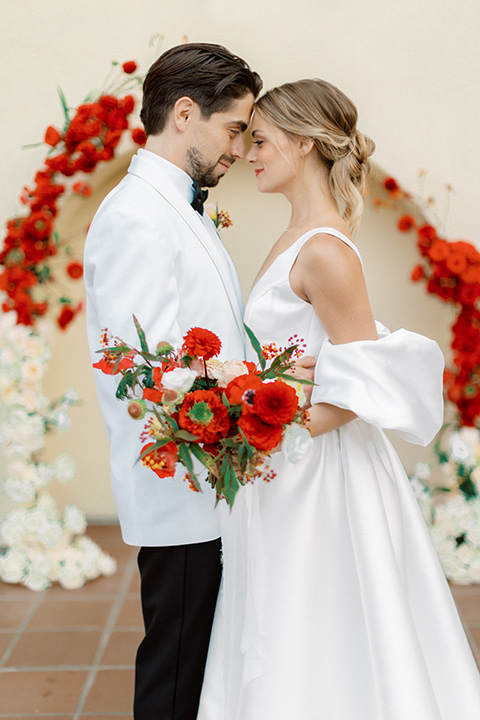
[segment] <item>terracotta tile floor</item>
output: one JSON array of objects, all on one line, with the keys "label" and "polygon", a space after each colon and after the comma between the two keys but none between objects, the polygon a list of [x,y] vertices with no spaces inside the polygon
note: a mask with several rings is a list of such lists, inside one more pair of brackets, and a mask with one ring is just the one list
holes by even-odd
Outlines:
[{"label": "terracotta tile floor", "polygon": [[[0,720],[33,720],[37,718],[52,720],[105,720],[115,718],[131,719],[135,652],[142,635],[142,623],[139,596],[139,583],[136,563],[137,549],[123,545],[118,526],[89,526],[87,534],[118,560],[118,572],[110,578],[100,578],[75,591],[67,591],[55,586],[39,594],[21,587],[0,583]],[[477,661],[480,665],[480,585],[472,586],[451,586]]]}]

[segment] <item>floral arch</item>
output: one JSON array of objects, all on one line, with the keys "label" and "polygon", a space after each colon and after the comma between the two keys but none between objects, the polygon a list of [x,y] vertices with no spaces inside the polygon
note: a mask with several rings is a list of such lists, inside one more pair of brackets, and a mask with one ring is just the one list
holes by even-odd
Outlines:
[{"label": "floral arch", "polygon": [[[8,546],[4,556],[0,558],[0,576],[5,582],[21,582],[35,590],[59,581],[64,587],[78,587],[88,579],[114,571],[114,561],[85,536],[86,519],[81,509],[69,504],[61,514],[45,486],[53,479],[72,480],[75,474],[73,459],[61,451],[55,460],[47,462],[42,457],[45,434],[54,428],[68,429],[68,408],[76,402],[76,393],[67,391],[60,400],[50,402],[43,392],[42,384],[50,352],[46,319],[50,317],[63,332],[68,332],[83,305],[70,284],[79,281],[83,270],[76,239],[83,239],[85,227],[72,228],[67,211],[58,217],[59,208],[67,198],[84,203],[85,215],[92,217],[94,209],[90,204],[94,185],[104,184],[106,189],[121,170],[136,147],[143,145],[146,137],[140,127],[131,127],[142,80],[133,61],[113,65],[113,75],[97,98],[88,97],[78,108],[70,108],[60,93],[65,121],[62,128],[52,125],[45,130],[44,142],[47,152],[44,164],[36,174],[32,185],[24,188],[20,198],[24,210],[8,222],[0,256],[0,288],[3,313],[0,315],[0,368],[5,378],[0,387],[0,412],[4,428],[0,441],[7,462],[4,489],[18,506],[1,525],[2,540]],[[476,504],[478,495],[475,472],[477,450],[466,452],[480,439],[474,434],[480,421],[480,254],[469,241],[448,241],[439,229],[425,220],[427,213],[419,201],[400,187],[393,177],[376,177],[381,191],[370,201],[395,213],[398,229],[412,238],[420,256],[412,271],[412,281],[424,284],[426,291],[451,306],[454,321],[451,328],[453,359],[445,374],[445,393],[459,429],[456,434],[467,449],[463,448],[463,459],[451,454],[451,441],[436,446],[440,465],[449,465],[450,485],[440,489],[453,494],[455,500],[475,506],[475,520],[468,519],[469,526],[480,527],[480,508]],[[471,580],[470,567],[480,553],[480,536],[477,544],[469,540],[468,531],[459,526],[455,538],[449,536],[449,556],[445,547],[445,533],[436,545],[442,558],[473,550],[461,567]],[[435,490],[424,467],[413,478],[420,502],[433,529],[435,525]],[[462,574],[450,559],[450,577]],[[457,434],[470,427],[469,443]]]}]

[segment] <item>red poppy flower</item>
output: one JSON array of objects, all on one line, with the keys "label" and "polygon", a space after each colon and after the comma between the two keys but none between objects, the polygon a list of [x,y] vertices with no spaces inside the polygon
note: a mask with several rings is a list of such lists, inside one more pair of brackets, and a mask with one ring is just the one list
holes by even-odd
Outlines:
[{"label": "red poppy flower", "polygon": [[398,223],[398,229],[402,232],[406,232],[415,227],[416,222],[414,216],[407,214],[400,216]]},{"label": "red poppy flower", "polygon": [[219,354],[221,347],[221,342],[217,336],[211,331],[196,327],[189,330],[183,339],[184,343],[184,347],[190,356],[200,357],[207,360]]},{"label": "red poppy flower", "polygon": [[83,264],[77,261],[73,261],[67,265],[66,270],[68,275],[73,279],[78,279],[82,277],[83,273]]},{"label": "red poppy flower", "polygon": [[124,63],[123,63],[122,67],[124,72],[127,74],[131,74],[135,72],[137,68],[137,65],[135,61],[128,61]]},{"label": "red poppy flower", "polygon": [[390,192],[399,190],[399,187],[396,181],[393,177],[388,177],[384,180],[383,184],[386,190]]},{"label": "red poppy flower", "polygon": [[298,408],[298,398],[297,394],[293,388],[285,383],[280,381],[265,383],[255,392],[253,407],[253,411],[266,423],[277,425],[282,425],[290,423],[293,419]]},{"label": "red poppy flower", "polygon": [[49,145],[53,147],[57,145],[62,139],[60,134],[53,126],[49,126],[45,133],[44,142]]},{"label": "red poppy flower", "polygon": [[282,436],[282,425],[274,425],[263,422],[259,416],[253,413],[248,413],[240,417],[238,421],[238,425],[242,430],[249,443],[258,450],[268,452],[274,449],[280,443]]},{"label": "red poppy flower", "polygon": [[147,137],[143,129],[139,128],[136,128],[132,130],[131,135],[132,139],[135,143],[139,145],[143,145],[146,143]]},{"label": "red poppy flower", "polygon": [[228,433],[230,429],[230,421],[227,409],[219,398],[217,394],[211,391],[197,390],[187,394],[179,412],[179,426],[200,438],[198,442],[204,442],[210,444],[217,442],[221,437],[225,437]]},{"label": "red poppy flower", "polygon": [[261,379],[256,374],[245,374],[232,379],[225,389],[225,393],[228,401],[232,404],[237,405],[244,403],[253,407],[254,394],[263,384]]},{"label": "red poppy flower", "polygon": [[[175,469],[178,455],[178,449],[175,443],[173,441],[166,444],[162,447],[146,454],[142,459],[142,463],[148,468],[152,470],[160,477],[173,477],[175,473]],[[150,447],[154,447],[154,443],[149,443],[142,448],[142,453]]]}]

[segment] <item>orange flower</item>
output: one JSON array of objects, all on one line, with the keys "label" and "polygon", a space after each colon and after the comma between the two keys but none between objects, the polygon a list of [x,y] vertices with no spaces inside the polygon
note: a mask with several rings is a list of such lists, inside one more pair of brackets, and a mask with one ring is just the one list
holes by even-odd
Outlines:
[{"label": "orange flower", "polygon": [[68,275],[73,279],[78,279],[82,277],[83,273],[83,264],[77,261],[73,261],[67,265],[66,270]]},{"label": "orange flower", "polygon": [[221,342],[217,336],[211,331],[196,327],[189,330],[184,337],[184,347],[190,356],[201,357],[206,361],[219,354],[221,347]]},{"label": "orange flower", "polygon": [[127,74],[131,74],[135,72],[137,68],[137,65],[135,61],[128,61],[124,63],[123,63],[122,67],[124,72]]},{"label": "orange flower", "polygon": [[[146,467],[151,469],[160,477],[174,477],[175,470],[178,454],[178,449],[175,443],[172,441],[160,448],[148,453],[142,458],[142,462]],[[154,443],[146,444],[142,449],[142,453],[150,447],[154,447]]]},{"label": "orange flower", "polygon": [[262,421],[260,417],[252,412],[247,414],[242,415],[238,421],[238,425],[242,430],[249,443],[258,450],[269,452],[275,448],[280,443],[282,436],[282,426],[269,424]]},{"label": "orange flower", "polygon": [[217,442],[221,437],[225,437],[228,433],[230,428],[230,421],[227,409],[219,398],[217,394],[211,391],[197,390],[186,395],[185,400],[180,409],[179,414],[179,426],[200,438],[198,442],[204,442],[210,444]]},{"label": "orange flower", "polygon": [[400,217],[398,223],[398,229],[402,232],[406,232],[413,228],[416,224],[415,219],[412,215],[406,214]]},{"label": "orange flower", "polygon": [[53,147],[57,145],[62,139],[60,134],[53,126],[49,126],[45,133],[44,142],[49,145]]},{"label": "orange flower", "polygon": [[143,393],[143,399],[158,403],[161,402],[165,391],[163,390],[159,390],[152,388],[144,388]]},{"label": "orange flower", "polygon": [[105,352],[100,361],[93,364],[93,367],[101,370],[108,375],[118,374],[121,370],[128,369],[134,366],[131,356],[127,355],[123,357],[114,373],[114,369],[118,356]]},{"label": "orange flower", "polygon": [[[88,197],[92,195],[93,190],[91,185],[85,182],[80,181],[73,184],[72,189],[75,194],[78,194],[84,197]],[[84,144],[87,145],[87,143]]]},{"label": "orange flower", "polygon": [[425,273],[424,270],[421,265],[416,265],[413,269],[411,273],[411,279],[413,282],[417,282],[425,277]]},{"label": "orange flower", "polygon": [[298,408],[298,398],[297,394],[293,388],[285,383],[280,381],[269,383],[264,383],[255,393],[253,411],[266,423],[277,425],[284,425],[292,421]]},{"label": "orange flower", "polygon": [[132,139],[136,144],[140,145],[144,145],[146,142],[147,138],[145,133],[143,129],[139,128],[136,128],[132,130],[131,135]]}]

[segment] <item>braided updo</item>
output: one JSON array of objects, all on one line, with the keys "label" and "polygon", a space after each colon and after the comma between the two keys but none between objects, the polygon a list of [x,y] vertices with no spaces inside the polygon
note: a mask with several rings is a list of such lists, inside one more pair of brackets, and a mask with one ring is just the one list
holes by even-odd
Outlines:
[{"label": "braided updo", "polygon": [[369,158],[375,150],[375,144],[371,139],[357,130],[357,109],[345,94],[329,82],[318,79],[305,79],[292,83],[288,83],[268,91],[257,101],[256,110],[264,119],[271,122],[290,136],[302,137],[312,139],[322,160],[329,169],[329,180],[331,189],[344,219],[351,229],[355,233],[363,211],[363,199],[366,193],[368,175],[370,168]]}]

